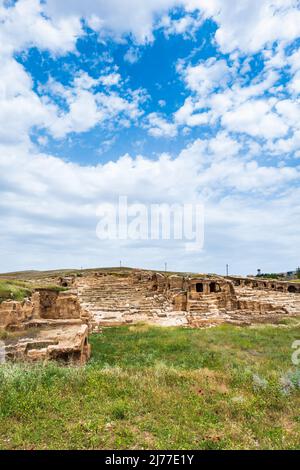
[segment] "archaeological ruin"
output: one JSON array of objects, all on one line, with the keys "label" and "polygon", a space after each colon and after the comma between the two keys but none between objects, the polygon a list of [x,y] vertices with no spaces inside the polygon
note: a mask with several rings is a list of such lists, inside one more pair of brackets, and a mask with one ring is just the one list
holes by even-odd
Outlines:
[{"label": "archaeological ruin", "polygon": [[28,360],[32,361],[53,359],[68,363],[84,364],[90,358],[90,348],[88,340],[88,317],[81,307],[75,292],[61,292],[51,289],[43,288],[36,290],[30,299],[26,299],[22,302],[12,301],[5,301],[0,304],[0,329],[8,335],[2,334],[5,358],[12,360]]},{"label": "archaeological ruin", "polygon": [[256,322],[275,322],[287,315],[300,315],[300,308],[299,283],[279,283],[277,289],[257,287],[255,283],[244,284],[241,278],[226,278],[218,276],[192,275],[170,275],[136,270],[132,272],[119,275],[115,273],[95,273],[76,279],[79,301],[84,309],[89,312],[93,331],[104,326],[127,324],[139,322],[144,322],[166,326],[175,326],[179,325],[196,327],[211,326],[224,322],[247,325]]},{"label": "archaeological ruin", "polygon": [[6,359],[35,361],[55,359],[66,363],[85,364],[91,353],[88,338],[89,333],[100,333],[104,327],[132,324],[141,322],[161,326],[209,327],[224,323],[247,325],[264,322],[276,323],[288,316],[300,316],[300,283],[249,278],[206,275],[157,273],[140,270],[94,270],[64,277],[53,275],[50,283],[56,282],[57,288],[49,288],[44,280],[45,287],[35,288],[31,297],[21,302],[10,300],[0,302],[0,329],[5,347]]}]

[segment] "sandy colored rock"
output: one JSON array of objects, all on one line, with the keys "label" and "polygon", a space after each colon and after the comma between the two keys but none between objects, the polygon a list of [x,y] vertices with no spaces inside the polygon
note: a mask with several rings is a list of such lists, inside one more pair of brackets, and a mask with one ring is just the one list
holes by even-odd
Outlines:
[{"label": "sandy colored rock", "polygon": [[36,291],[31,298],[21,302],[11,301],[0,303],[0,328],[8,333],[4,335],[5,349],[5,358],[11,360],[28,360],[32,361],[43,360],[57,360],[68,363],[84,364],[90,356],[90,347],[88,342],[89,324],[89,315],[81,306],[76,292],[69,291],[63,292],[51,289],[43,288]]},{"label": "sandy colored rock", "polygon": [[276,291],[271,288],[272,283],[265,288],[261,282],[249,284],[242,288],[236,279],[213,276],[192,276],[174,275],[168,276],[161,273],[153,273],[145,271],[137,271],[133,273],[118,275],[116,273],[96,274],[84,276],[76,281],[80,303],[84,309],[88,311],[91,317],[91,328],[95,331],[103,326],[108,326],[141,322],[166,326],[187,325],[195,327],[206,325],[213,325],[225,322],[241,324],[250,324],[258,319],[262,321],[276,321],[283,316],[290,315],[300,315],[300,296],[289,289],[291,283],[279,283]]},{"label": "sandy colored rock", "polygon": [[5,341],[5,352],[8,359],[21,361],[24,360],[32,361],[57,360],[66,363],[72,363],[80,365],[84,364],[90,356],[90,347],[88,343],[88,326],[83,324],[79,325],[68,324],[57,326],[42,326],[37,331],[29,329],[26,330],[23,337],[19,337],[17,341],[11,338]]}]

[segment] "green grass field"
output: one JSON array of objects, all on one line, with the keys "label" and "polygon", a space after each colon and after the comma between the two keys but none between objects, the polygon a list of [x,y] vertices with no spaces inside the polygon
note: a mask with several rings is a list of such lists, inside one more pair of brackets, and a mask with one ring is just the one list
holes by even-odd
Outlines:
[{"label": "green grass field", "polygon": [[280,327],[264,326],[245,328],[224,325],[210,329],[156,328],[142,325],[105,329],[103,334],[91,336],[93,356],[89,364],[82,368],[64,367],[54,364],[32,366],[28,365],[5,364],[0,367],[0,449],[243,449],[300,449],[300,368],[293,365],[291,359],[293,342],[300,339],[300,329],[294,321]]},{"label": "green grass field", "polygon": [[66,288],[56,285],[46,285],[44,286],[38,283],[31,283],[24,281],[8,279],[0,279],[0,302],[11,300],[18,301],[22,302],[25,298],[31,297],[33,290],[38,288],[47,287],[47,289],[53,290],[59,292],[68,290]]},{"label": "green grass field", "polygon": [[12,280],[4,280],[0,279],[0,304],[2,301],[11,300],[21,301],[25,298],[31,295],[31,291],[26,284],[26,283],[20,281]]}]

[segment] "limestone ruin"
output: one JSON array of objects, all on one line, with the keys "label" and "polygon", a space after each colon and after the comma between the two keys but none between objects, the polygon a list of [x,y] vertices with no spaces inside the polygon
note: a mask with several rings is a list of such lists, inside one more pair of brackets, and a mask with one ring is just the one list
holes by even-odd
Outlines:
[{"label": "limestone ruin", "polygon": [[276,289],[265,288],[263,284],[250,283],[245,286],[240,278],[226,278],[217,276],[175,275],[168,275],[143,271],[136,272],[119,275],[115,273],[96,273],[78,278],[76,282],[79,300],[84,309],[90,313],[91,319],[91,328],[95,331],[103,326],[108,326],[144,322],[166,326],[184,325],[197,327],[202,326],[210,326],[225,322],[240,324],[250,324],[254,322],[275,322],[287,315],[300,315],[300,298],[299,283],[289,283],[275,282]]},{"label": "limestone ruin", "polygon": [[49,360],[54,359],[69,363],[84,364],[90,356],[90,347],[88,341],[88,316],[81,307],[76,292],[58,292],[47,288],[36,290],[32,297],[21,302],[11,301],[5,301],[0,304],[0,329],[8,334],[3,336],[5,358],[12,360]]},{"label": "limestone ruin", "polygon": [[7,332],[7,339],[4,333],[5,353],[7,359],[18,360],[49,360],[54,359],[69,363],[83,364],[90,358],[90,347],[88,341],[88,332],[101,332],[103,327],[115,326],[142,322],[150,324],[166,326],[208,327],[224,323],[243,325],[260,322],[277,323],[287,316],[300,316],[300,283],[236,277],[227,277],[200,275],[170,275],[139,270],[102,271],[98,270],[64,277],[52,277],[51,282],[66,289],[64,292],[46,287],[47,280],[41,280],[45,287],[36,289],[31,298],[22,302],[8,301],[0,303],[0,330]]}]

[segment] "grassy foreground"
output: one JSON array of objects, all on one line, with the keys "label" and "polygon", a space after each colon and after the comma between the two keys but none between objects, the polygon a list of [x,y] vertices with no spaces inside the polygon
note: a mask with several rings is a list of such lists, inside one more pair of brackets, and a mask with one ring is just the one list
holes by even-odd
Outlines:
[{"label": "grassy foreground", "polygon": [[293,365],[291,359],[293,342],[300,339],[300,329],[298,325],[288,324],[280,327],[262,326],[247,328],[225,326],[209,329],[156,328],[141,325],[106,329],[102,335],[92,335],[93,358],[85,368],[61,367],[55,364],[41,365],[0,365],[0,449],[9,449],[177,449],[300,449],[300,368]]}]

